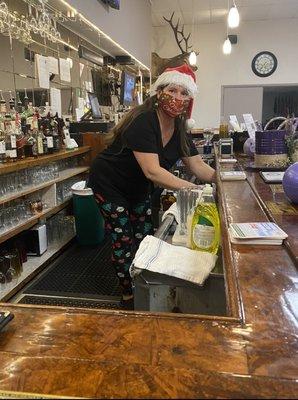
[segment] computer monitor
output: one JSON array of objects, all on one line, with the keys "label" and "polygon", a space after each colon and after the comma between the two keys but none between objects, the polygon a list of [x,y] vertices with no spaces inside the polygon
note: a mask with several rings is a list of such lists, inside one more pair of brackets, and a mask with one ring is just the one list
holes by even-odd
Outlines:
[{"label": "computer monitor", "polygon": [[88,93],[88,96],[91,108],[92,114],[92,116],[94,120],[98,120],[102,119],[102,114],[96,94],[92,93]]},{"label": "computer monitor", "polygon": [[135,80],[135,76],[126,72],[122,73],[121,85],[121,89],[120,102],[122,105],[126,105],[128,106],[133,104],[134,98]]}]

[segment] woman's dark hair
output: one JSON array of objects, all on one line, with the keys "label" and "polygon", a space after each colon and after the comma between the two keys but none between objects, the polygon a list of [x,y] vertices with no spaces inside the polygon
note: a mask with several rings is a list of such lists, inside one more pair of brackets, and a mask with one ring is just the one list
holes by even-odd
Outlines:
[{"label": "woman's dark hair", "polygon": [[[157,96],[155,95],[146,99],[143,104],[135,107],[126,114],[122,119],[111,131],[113,141],[125,132],[134,120],[140,115],[145,112],[150,111],[156,110],[158,106],[157,100]],[[177,131],[180,138],[180,143],[183,156],[190,156],[189,147],[187,139],[186,130],[186,115],[184,114],[176,118],[175,123],[175,127]]]}]

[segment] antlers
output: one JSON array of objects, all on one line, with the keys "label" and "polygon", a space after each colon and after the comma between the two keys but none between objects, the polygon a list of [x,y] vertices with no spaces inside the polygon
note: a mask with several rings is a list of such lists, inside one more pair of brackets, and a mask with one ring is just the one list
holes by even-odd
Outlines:
[{"label": "antlers", "polygon": [[[178,21],[175,27],[172,21],[175,12],[173,11],[172,15],[171,15],[170,19],[166,19],[163,15],[164,20],[169,23],[174,33],[176,41],[180,49],[182,54],[186,53],[193,47],[188,45],[188,41],[190,37],[191,34],[189,33],[187,37],[184,36],[184,25],[182,25],[182,29],[180,30],[178,30],[180,20],[178,17]],[[181,43],[183,40],[185,43],[185,50],[182,48]],[[179,33],[182,37],[181,40],[178,39],[178,35]]]}]

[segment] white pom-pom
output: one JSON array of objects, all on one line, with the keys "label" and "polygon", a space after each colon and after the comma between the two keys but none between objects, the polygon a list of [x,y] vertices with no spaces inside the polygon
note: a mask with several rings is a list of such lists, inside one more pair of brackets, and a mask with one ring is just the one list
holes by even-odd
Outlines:
[{"label": "white pom-pom", "polygon": [[189,130],[193,128],[194,128],[195,124],[195,120],[191,118],[192,119],[187,119],[186,122],[186,126],[187,130]]}]

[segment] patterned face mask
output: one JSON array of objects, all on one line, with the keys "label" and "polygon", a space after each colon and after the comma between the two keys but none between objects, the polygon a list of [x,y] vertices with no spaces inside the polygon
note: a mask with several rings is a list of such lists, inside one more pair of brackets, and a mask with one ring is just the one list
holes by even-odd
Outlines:
[{"label": "patterned face mask", "polygon": [[187,111],[190,101],[189,99],[185,100],[177,99],[173,96],[167,93],[161,93],[161,94],[158,100],[158,104],[161,109],[168,115],[173,118],[178,116]]}]

